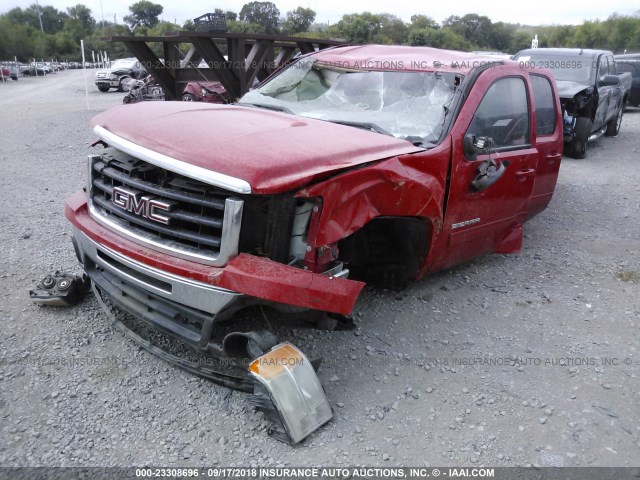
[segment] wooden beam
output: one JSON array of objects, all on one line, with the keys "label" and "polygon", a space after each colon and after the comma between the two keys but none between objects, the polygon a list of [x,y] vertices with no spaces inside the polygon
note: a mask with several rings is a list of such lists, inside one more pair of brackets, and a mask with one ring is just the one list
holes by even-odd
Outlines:
[{"label": "wooden beam", "polygon": [[272,51],[273,41],[261,40],[254,43],[250,51],[246,57],[245,64],[245,70],[246,74],[245,78],[247,91],[253,86],[254,79],[260,70],[269,68],[266,64],[266,60],[270,51]]},{"label": "wooden beam", "polygon": [[299,41],[298,40],[297,45],[300,50],[302,54],[306,54],[311,53],[315,51],[315,49],[312,42],[306,41]]},{"label": "wooden beam", "polygon": [[216,45],[210,38],[204,37],[194,37],[192,41],[198,52],[209,65],[212,68],[217,71],[219,81],[227,91],[232,99],[236,99],[240,97],[240,84],[239,80],[234,73],[229,67],[229,62],[227,62]]},{"label": "wooden beam", "polygon": [[177,95],[176,88],[175,79],[171,73],[162,63],[149,47],[146,43],[138,41],[134,42],[124,42],[127,47],[138,59],[144,67],[162,87],[165,93],[165,97],[169,100],[175,99]]},{"label": "wooden beam", "polygon": [[238,97],[242,96],[247,90],[246,86],[245,63],[245,38],[228,38],[227,43],[229,68],[234,74],[238,81]]},{"label": "wooden beam", "polygon": [[[298,51],[305,54],[331,47],[345,44],[342,40],[245,33],[215,32],[191,32],[179,31],[151,37],[121,36],[106,37],[101,40],[123,42],[163,88],[168,100],[176,99],[188,81],[220,81],[232,99],[236,100],[251,88],[256,78],[262,81],[274,71],[289,62]],[[161,43],[166,66],[162,63],[149,47],[148,43]],[[194,45],[182,61],[178,48],[181,42]],[[198,65],[202,58],[209,64],[205,69],[185,68],[188,63]],[[224,44],[228,51],[228,60],[224,58],[220,49]]]},{"label": "wooden beam", "polygon": [[292,58],[295,52],[295,47],[281,47],[280,51],[276,57],[274,61],[274,67],[278,68],[280,67]]}]

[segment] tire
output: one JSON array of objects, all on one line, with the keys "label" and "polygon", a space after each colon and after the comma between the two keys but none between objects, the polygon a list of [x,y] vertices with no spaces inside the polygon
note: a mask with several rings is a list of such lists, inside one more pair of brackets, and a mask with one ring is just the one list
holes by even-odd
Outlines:
[{"label": "tire", "polygon": [[198,100],[197,99],[195,96],[195,95],[187,93],[187,94],[182,95],[182,101],[194,102]]},{"label": "tire", "polygon": [[576,120],[576,124],[574,129],[575,133],[574,139],[568,144],[565,150],[566,155],[573,158],[580,159],[585,159],[588,139],[592,129],[593,123],[588,117],[578,117]]},{"label": "tire", "polygon": [[108,86],[102,86],[102,85],[97,87],[99,91],[105,93],[109,91],[110,89],[110,87]]},{"label": "tire", "polygon": [[618,135],[619,131],[620,131],[623,113],[624,108],[624,104],[621,104],[618,109],[616,115],[611,119],[607,125],[607,128],[604,135],[614,137]]},{"label": "tire", "polygon": [[120,92],[127,92],[130,88],[131,87],[127,87],[126,84],[130,79],[131,78],[127,76],[123,76],[119,81],[118,90]]}]

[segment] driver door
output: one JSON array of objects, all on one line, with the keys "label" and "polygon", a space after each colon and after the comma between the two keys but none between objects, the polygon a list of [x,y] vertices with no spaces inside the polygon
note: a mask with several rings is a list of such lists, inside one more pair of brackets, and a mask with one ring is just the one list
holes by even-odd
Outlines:
[{"label": "driver door", "polygon": [[[520,250],[522,235],[521,226],[525,219],[534,186],[538,155],[535,145],[535,132],[532,128],[532,105],[528,80],[518,74],[506,77],[497,68],[491,68],[481,74],[460,113],[456,126],[452,129],[453,143],[451,179],[444,224],[444,232],[448,237],[447,266],[487,253],[515,253]],[[477,148],[484,141],[494,143],[490,151],[470,153],[465,143],[465,136],[475,140]],[[479,181],[479,175],[490,162],[495,165],[496,176]]]}]

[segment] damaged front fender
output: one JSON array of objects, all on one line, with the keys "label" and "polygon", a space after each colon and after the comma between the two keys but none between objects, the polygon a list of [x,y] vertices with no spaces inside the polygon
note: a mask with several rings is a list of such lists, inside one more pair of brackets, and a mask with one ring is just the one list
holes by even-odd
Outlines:
[{"label": "damaged front fender", "polygon": [[355,170],[310,187],[297,194],[303,197],[322,197],[322,208],[315,235],[309,235],[309,245],[316,248],[334,243],[354,233],[376,217],[385,216],[396,216],[422,218],[434,225],[433,234],[438,234],[442,221],[446,179],[449,157],[449,146],[447,141],[437,150],[409,156],[395,157],[363,169]]}]

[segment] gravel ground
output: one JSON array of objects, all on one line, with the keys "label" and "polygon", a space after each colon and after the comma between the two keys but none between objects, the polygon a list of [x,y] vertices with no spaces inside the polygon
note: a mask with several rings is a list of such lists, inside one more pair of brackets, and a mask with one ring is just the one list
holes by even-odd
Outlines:
[{"label": "gravel ground", "polygon": [[[70,241],[71,228],[63,216],[63,199],[85,183],[85,158],[93,138],[88,123],[93,114],[120,103],[123,94],[97,92],[88,71],[89,97],[85,97],[82,71],[66,71],[44,78],[26,78],[0,85],[0,225],[0,240],[4,252],[0,279],[2,330],[0,343],[0,466],[249,466],[374,465],[503,466],[525,465],[640,466],[639,336],[640,332],[640,109],[626,110],[619,138],[602,138],[591,145],[587,160],[563,159],[558,186],[550,208],[527,224],[522,255],[492,255],[432,276],[399,293],[367,288],[356,306],[356,329],[338,332],[299,329],[292,334],[308,353],[325,354],[320,376],[335,411],[335,419],[294,449],[267,437],[263,416],[250,408],[244,394],[219,387],[175,368],[139,349],[110,325],[91,295],[74,308],[37,307],[26,294],[44,275],[57,269],[80,272]],[[501,365],[469,364],[468,358],[507,358]]]}]

